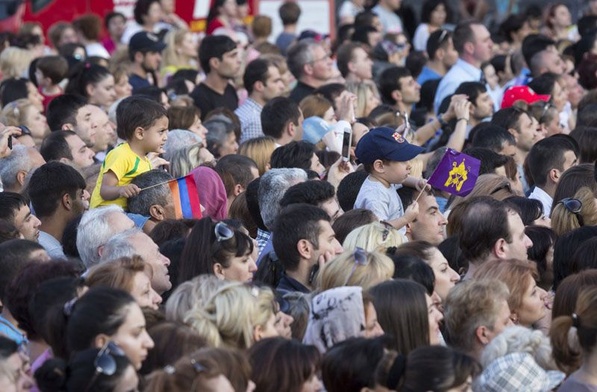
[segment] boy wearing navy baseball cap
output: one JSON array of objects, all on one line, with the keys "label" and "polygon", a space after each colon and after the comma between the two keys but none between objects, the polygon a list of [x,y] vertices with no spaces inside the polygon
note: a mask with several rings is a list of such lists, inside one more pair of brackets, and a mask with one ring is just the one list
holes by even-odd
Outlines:
[{"label": "boy wearing navy baseball cap", "polygon": [[416,219],[418,214],[418,203],[414,202],[404,211],[401,200],[396,191],[403,185],[419,189],[423,189],[427,185],[425,180],[409,176],[411,167],[409,161],[425,150],[421,147],[411,144],[405,140],[401,133],[389,127],[379,127],[372,129],[361,138],[356,148],[355,155],[369,175],[361,187],[355,202],[354,208],[366,208],[375,213],[379,219],[389,223],[404,234],[406,230],[405,226]]}]

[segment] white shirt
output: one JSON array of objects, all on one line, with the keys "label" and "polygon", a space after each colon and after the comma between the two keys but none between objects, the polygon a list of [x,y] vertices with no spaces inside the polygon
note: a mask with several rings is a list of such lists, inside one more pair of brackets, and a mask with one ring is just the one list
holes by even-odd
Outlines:
[{"label": "white shirt", "polygon": [[40,230],[38,240],[39,244],[43,247],[51,258],[57,258],[66,259],[63,249],[62,245],[56,238],[49,234],[45,232]]},{"label": "white shirt", "polygon": [[553,198],[540,188],[536,186],[533,191],[528,197],[530,199],[534,199],[539,201],[542,203],[543,207],[544,216],[549,218],[552,207],[553,202]]},{"label": "white shirt", "polygon": [[434,106],[434,113],[438,114],[439,107],[444,98],[454,93],[460,84],[464,82],[477,81],[481,81],[481,69],[459,58],[457,61],[440,81],[435,97]]},{"label": "white shirt", "polygon": [[96,43],[92,43],[85,46],[86,52],[88,57],[95,56],[101,57],[105,59],[110,59],[110,55],[103,45],[99,43],[95,42]]},{"label": "white shirt", "polygon": [[404,29],[401,19],[393,12],[386,9],[382,7],[379,4],[371,10],[376,14],[377,14],[381,23],[383,27],[383,34],[390,33],[402,33]]},{"label": "white shirt", "polygon": [[[396,191],[403,186],[399,184],[392,184],[387,188],[380,182],[375,180],[371,180],[369,175],[363,183],[355,201],[354,208],[364,208],[371,211],[381,220],[389,221],[400,218],[404,215],[404,209],[402,201]],[[406,226],[398,230],[404,235],[406,234]]]},{"label": "white shirt", "polygon": [[429,25],[426,23],[421,23],[417,28],[414,35],[413,42],[414,50],[426,52],[426,48],[428,39],[430,35],[429,30]]}]

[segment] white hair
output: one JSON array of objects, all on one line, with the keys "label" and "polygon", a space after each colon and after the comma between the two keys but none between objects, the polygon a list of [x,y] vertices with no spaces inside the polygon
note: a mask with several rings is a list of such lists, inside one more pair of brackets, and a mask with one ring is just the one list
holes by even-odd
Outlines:
[{"label": "white hair", "polygon": [[168,131],[168,139],[164,147],[165,152],[163,157],[168,161],[170,161],[175,151],[190,145],[191,145],[203,142],[200,136],[190,131],[181,129],[176,129]]},{"label": "white hair", "polygon": [[99,263],[100,256],[99,253],[99,248],[107,243],[115,233],[110,225],[109,216],[115,213],[124,213],[123,209],[119,206],[115,205],[109,205],[92,209],[84,213],[77,229],[77,235],[76,244],[80,257],[87,269]]},{"label": "white hair", "polygon": [[307,181],[307,174],[303,169],[295,168],[276,168],[270,170],[261,177],[258,192],[258,202],[261,216],[266,227],[271,230],[274,222],[281,208],[279,203],[287,189],[296,184]]},{"label": "white hair", "polygon": [[106,242],[103,248],[101,257],[99,261],[100,264],[106,262],[118,259],[124,257],[132,257],[138,253],[135,247],[131,243],[131,238],[143,232],[140,228],[134,227],[135,228],[128,229],[113,236]]},{"label": "white hair", "polygon": [[545,370],[558,370],[552,356],[552,348],[548,337],[543,334],[543,332],[520,326],[510,326],[490,342],[484,349],[480,361],[484,369],[496,359],[512,353],[526,353],[530,354],[538,365]]},{"label": "white hair", "polygon": [[22,145],[15,145],[12,150],[10,155],[1,159],[0,160],[0,179],[5,189],[15,189],[18,187],[17,180],[17,176],[18,172],[23,171],[30,172],[32,168],[32,164],[29,157],[29,147]]}]

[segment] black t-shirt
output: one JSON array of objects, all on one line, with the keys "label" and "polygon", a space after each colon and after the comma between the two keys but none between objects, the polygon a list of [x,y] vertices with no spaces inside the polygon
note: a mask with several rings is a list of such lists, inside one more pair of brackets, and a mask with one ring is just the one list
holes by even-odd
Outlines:
[{"label": "black t-shirt", "polygon": [[228,84],[223,95],[220,94],[213,90],[203,83],[201,83],[193,90],[190,96],[194,101],[195,105],[201,110],[201,119],[203,120],[209,112],[217,108],[224,107],[228,108],[233,111],[238,107],[238,98],[236,91],[232,85]]},{"label": "black t-shirt", "polygon": [[311,94],[316,90],[315,88],[304,83],[299,81],[296,86],[291,92],[289,98],[296,102],[298,104],[304,98]]}]

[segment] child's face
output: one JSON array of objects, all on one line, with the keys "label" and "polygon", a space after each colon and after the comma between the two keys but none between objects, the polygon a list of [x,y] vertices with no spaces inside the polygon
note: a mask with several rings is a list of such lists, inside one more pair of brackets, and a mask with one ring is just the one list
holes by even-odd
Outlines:
[{"label": "child's face", "polygon": [[168,138],[168,131],[169,121],[167,117],[162,117],[157,120],[149,127],[143,130],[143,137],[142,141],[143,149],[148,153],[150,152],[165,153],[164,146]]},{"label": "child's face", "polygon": [[385,180],[392,184],[400,184],[404,182],[407,178],[410,173],[411,167],[409,162],[392,161],[384,164],[384,176]]},{"label": "child's face", "polygon": [[116,99],[125,98],[132,95],[132,87],[129,82],[129,79],[127,75],[123,75],[114,86],[114,90],[116,93]]},{"label": "child's face", "polygon": [[36,68],[35,75],[37,81],[37,85],[43,88],[47,87],[46,79],[44,76],[43,72],[38,68]]}]

